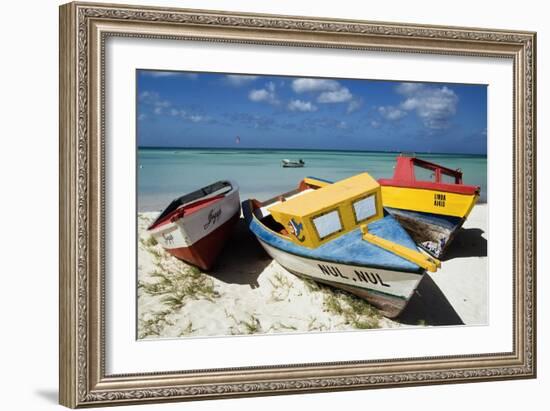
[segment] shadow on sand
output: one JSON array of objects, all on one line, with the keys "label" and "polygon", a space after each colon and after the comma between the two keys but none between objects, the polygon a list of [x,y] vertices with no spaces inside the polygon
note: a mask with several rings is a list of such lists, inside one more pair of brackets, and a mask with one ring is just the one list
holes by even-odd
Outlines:
[{"label": "shadow on sand", "polygon": [[[462,320],[433,279],[427,273],[420,283],[415,293],[411,298],[405,309],[397,319],[400,322],[411,325],[422,323],[428,325],[460,325],[464,324]],[[443,264],[447,261],[457,258],[476,257],[487,257],[487,240],[483,237],[484,231],[478,228],[462,228],[457,233],[449,247],[443,259]]]},{"label": "shadow on sand", "polygon": [[456,234],[452,242],[449,246],[444,256],[444,261],[453,259],[453,258],[476,257],[487,257],[487,240],[481,235],[485,232],[478,228],[461,228]]},{"label": "shadow on sand", "polygon": [[464,323],[440,289],[430,276],[426,274],[421,281],[406,307],[396,320],[401,323],[413,325],[463,325]]},{"label": "shadow on sand", "polygon": [[249,230],[243,218],[240,218],[234,231],[227,244],[221,254],[215,267],[207,274],[225,283],[233,284],[250,285],[253,289],[259,286],[257,279],[264,269],[270,264],[272,260],[263,249],[251,232]]}]

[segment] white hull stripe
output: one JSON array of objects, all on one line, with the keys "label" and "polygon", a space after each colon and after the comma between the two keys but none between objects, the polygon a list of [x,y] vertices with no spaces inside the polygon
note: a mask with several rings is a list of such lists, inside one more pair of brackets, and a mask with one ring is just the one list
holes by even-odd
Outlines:
[{"label": "white hull stripe", "polygon": [[[357,286],[353,286],[348,284],[344,284],[347,289],[354,289],[360,292],[367,292],[373,295],[377,295],[384,298],[388,298],[402,300],[406,303],[407,299],[403,297],[378,291],[373,289]],[[305,277],[312,280],[335,287],[344,286],[331,280],[327,280],[313,277],[304,273],[299,273],[292,270],[287,267],[283,267],[288,271],[296,275],[300,276]]]},{"label": "white hull stripe", "polygon": [[409,299],[423,276],[416,273],[411,273],[398,271],[386,270],[370,267],[362,267],[330,262],[307,258],[288,253],[273,247],[260,240],[260,242],[269,255],[277,261],[284,267],[291,271],[298,273],[302,273],[306,276],[311,278],[366,290],[403,299]]}]

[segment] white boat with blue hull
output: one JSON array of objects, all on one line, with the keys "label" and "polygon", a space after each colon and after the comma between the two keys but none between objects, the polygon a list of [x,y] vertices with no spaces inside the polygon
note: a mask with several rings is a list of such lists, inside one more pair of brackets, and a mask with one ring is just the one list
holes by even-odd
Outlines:
[{"label": "white boat with blue hull", "polygon": [[413,240],[392,216],[384,212],[381,203],[379,186],[368,174],[364,174],[332,184],[310,178],[301,182],[299,188],[267,201],[247,200],[242,203],[243,214],[252,232],[269,255],[283,267],[294,274],[345,290],[364,298],[388,317],[396,317],[403,310],[425,273],[426,268],[433,270],[437,268],[438,261],[418,252]]}]

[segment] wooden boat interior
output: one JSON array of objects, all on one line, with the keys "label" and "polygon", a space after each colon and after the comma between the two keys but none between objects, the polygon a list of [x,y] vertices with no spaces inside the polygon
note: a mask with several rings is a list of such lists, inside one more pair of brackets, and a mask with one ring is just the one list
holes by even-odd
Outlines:
[{"label": "wooden boat interior", "polygon": [[254,214],[258,220],[262,222],[269,229],[283,236],[289,236],[288,230],[280,223],[276,221],[269,210],[270,207],[280,203],[300,196],[319,187],[312,188],[313,186],[301,184],[298,188],[272,198],[262,202],[261,203],[257,202],[257,208],[254,209]]}]

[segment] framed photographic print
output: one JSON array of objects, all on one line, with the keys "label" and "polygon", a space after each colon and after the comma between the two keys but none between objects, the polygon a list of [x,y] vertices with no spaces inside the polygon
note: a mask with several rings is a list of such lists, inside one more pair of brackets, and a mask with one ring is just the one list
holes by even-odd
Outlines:
[{"label": "framed photographic print", "polygon": [[69,407],[449,383],[536,377],[535,226],[535,33],[162,8],[72,3],[60,7],[60,402]]}]

